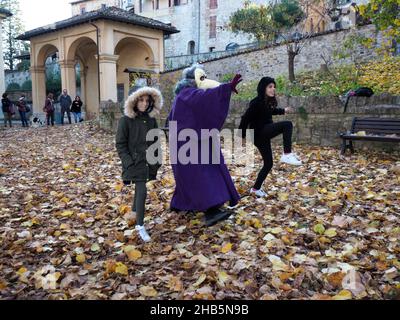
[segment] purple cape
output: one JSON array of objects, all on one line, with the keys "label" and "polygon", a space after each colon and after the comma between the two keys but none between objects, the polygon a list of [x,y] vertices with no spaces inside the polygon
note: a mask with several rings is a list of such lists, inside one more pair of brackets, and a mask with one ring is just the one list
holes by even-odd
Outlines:
[{"label": "purple cape", "polygon": [[[181,90],[175,99],[171,112],[169,116],[169,121],[176,121],[176,130],[171,130],[171,123],[169,138],[171,162],[176,184],[175,191],[171,203],[171,207],[180,210],[185,210],[204,211],[214,206],[221,205],[229,200],[231,206],[235,206],[238,202],[240,197],[235,187],[226,165],[219,145],[217,146],[220,159],[218,164],[212,164],[212,156],[210,153],[208,164],[201,164],[201,149],[200,145],[196,143],[196,149],[198,156],[198,164],[189,163],[185,165],[177,156],[180,149],[189,139],[185,141],[178,141],[179,133],[184,129],[193,129],[200,136],[201,129],[214,129],[221,130],[228,114],[231,94],[231,88],[230,84],[223,84],[216,88],[205,90],[193,88],[189,87]],[[213,146],[209,141],[210,151]],[[211,141],[211,139],[205,139]]]}]

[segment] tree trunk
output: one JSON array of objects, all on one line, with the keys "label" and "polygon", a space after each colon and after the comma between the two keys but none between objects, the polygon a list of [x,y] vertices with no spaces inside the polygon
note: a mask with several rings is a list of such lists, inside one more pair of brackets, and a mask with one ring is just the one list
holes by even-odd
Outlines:
[{"label": "tree trunk", "polygon": [[289,81],[293,83],[295,80],[294,63],[294,61],[296,54],[292,49],[293,48],[289,48],[288,51],[288,61]]}]

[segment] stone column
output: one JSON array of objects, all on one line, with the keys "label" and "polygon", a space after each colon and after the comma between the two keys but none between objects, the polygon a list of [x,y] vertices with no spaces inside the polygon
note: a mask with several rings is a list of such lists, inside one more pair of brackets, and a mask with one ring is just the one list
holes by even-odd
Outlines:
[{"label": "stone column", "polygon": [[76,93],[76,76],[75,65],[75,61],[71,60],[62,60],[64,61],[59,61],[59,63],[61,71],[61,76],[62,90],[67,88],[68,93],[71,97],[71,98],[75,97]]},{"label": "stone column", "polygon": [[45,102],[46,96],[46,83],[45,66],[32,66],[30,69],[32,80],[32,103],[33,113],[42,113]]},{"label": "stone column", "polygon": [[2,36],[3,26],[2,27],[3,18],[4,17],[0,16],[0,89],[1,95],[4,93],[6,88],[5,83],[4,65],[3,52],[3,40]]},{"label": "stone column", "polygon": [[119,57],[118,55],[105,54],[101,54],[99,62],[100,66],[100,100],[105,101],[112,100],[113,102],[117,102],[117,61]]}]

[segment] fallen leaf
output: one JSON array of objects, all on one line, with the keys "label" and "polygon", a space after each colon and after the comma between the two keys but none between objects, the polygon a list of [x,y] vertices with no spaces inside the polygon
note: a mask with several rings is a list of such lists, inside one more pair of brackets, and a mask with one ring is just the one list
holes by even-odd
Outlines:
[{"label": "fallen leaf", "polygon": [[142,295],[146,297],[155,297],[159,294],[158,293],[153,287],[149,286],[144,286],[140,288],[139,291],[141,294]]},{"label": "fallen leaf", "polygon": [[225,254],[231,251],[232,249],[232,244],[230,243],[225,244],[221,249],[221,252]]}]

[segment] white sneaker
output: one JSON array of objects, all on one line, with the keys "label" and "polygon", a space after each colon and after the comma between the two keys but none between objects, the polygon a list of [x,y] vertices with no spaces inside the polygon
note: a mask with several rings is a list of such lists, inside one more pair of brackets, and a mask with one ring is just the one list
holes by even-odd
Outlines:
[{"label": "white sneaker", "polygon": [[264,197],[268,195],[262,190],[263,189],[257,190],[253,188],[250,189],[250,194],[253,194],[257,196],[258,197]]},{"label": "white sneaker", "polygon": [[296,154],[292,153],[288,154],[283,154],[280,160],[280,162],[298,166],[302,165],[302,162],[297,158]]},{"label": "white sneaker", "polygon": [[151,238],[147,232],[144,226],[139,226],[138,224],[135,228],[135,229],[138,233],[141,238],[144,242],[150,242],[151,240]]}]

